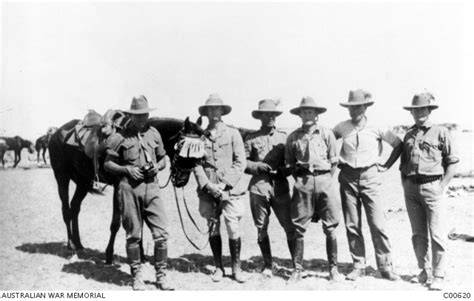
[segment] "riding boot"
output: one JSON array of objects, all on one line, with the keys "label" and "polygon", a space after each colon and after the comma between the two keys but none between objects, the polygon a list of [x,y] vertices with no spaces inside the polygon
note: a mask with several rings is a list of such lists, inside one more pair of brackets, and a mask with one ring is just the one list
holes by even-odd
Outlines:
[{"label": "riding boot", "polygon": [[288,239],[287,242],[289,250],[291,257],[292,263],[294,259],[294,257],[295,240],[296,239]]},{"label": "riding boot", "polygon": [[259,246],[262,253],[263,261],[264,261],[264,265],[261,272],[266,276],[269,277],[273,276],[272,275],[272,257],[271,250],[270,241],[268,236],[265,236],[264,238],[258,241]]},{"label": "riding boot", "polygon": [[341,275],[338,270],[337,259],[337,239],[334,237],[326,236],[326,248],[328,261],[329,271],[329,279],[332,281],[341,281],[344,279]]},{"label": "riding boot", "polygon": [[215,270],[211,278],[214,282],[218,282],[221,281],[224,275],[224,271],[222,259],[222,240],[220,235],[216,235],[218,236],[210,236],[209,238],[209,242],[213,255],[214,258]]},{"label": "riding boot", "polygon": [[127,245],[126,250],[129,263],[133,280],[132,286],[133,290],[146,290],[147,288],[144,282],[142,272],[141,270],[140,249],[138,245],[132,245],[134,246]]},{"label": "riding boot", "polygon": [[246,281],[245,280],[242,274],[241,267],[240,257],[241,245],[241,241],[240,237],[236,239],[229,239],[229,246],[231,255],[232,269],[232,276],[234,280],[240,283],[244,283]]},{"label": "riding boot", "polygon": [[155,266],[156,280],[156,287],[161,290],[170,291],[175,289],[171,286],[167,279],[166,273],[167,267],[167,246],[161,242],[155,242],[154,253]]},{"label": "riding boot", "polygon": [[293,252],[293,261],[294,269],[288,281],[291,282],[297,282],[301,280],[302,278],[303,263],[304,245],[304,238],[296,238],[295,241]]}]

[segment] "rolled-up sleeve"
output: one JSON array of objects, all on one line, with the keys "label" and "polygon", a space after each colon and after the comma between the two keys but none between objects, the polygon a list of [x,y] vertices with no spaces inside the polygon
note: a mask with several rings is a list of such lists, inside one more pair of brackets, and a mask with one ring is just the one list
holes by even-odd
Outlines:
[{"label": "rolled-up sleeve", "polygon": [[155,142],[158,146],[155,150],[157,159],[159,160],[163,158],[166,154],[166,152],[164,148],[164,144],[163,143],[162,138],[159,132],[157,131],[154,138]]},{"label": "rolled-up sleeve", "polygon": [[400,144],[401,143],[402,143],[401,139],[392,131],[390,129],[388,126],[384,126],[379,128],[379,134],[382,140],[386,142],[392,146],[394,148]]},{"label": "rolled-up sleeve", "polygon": [[336,139],[334,134],[332,130],[327,130],[325,135],[326,139],[327,151],[327,155],[328,161],[332,164],[334,164],[338,162],[337,148]]},{"label": "rolled-up sleeve", "polygon": [[109,156],[117,158],[119,157],[119,151],[123,138],[118,134],[113,134],[107,138],[106,145],[106,154]]},{"label": "rolled-up sleeve", "polygon": [[440,132],[440,141],[443,143],[441,153],[442,151],[443,165],[446,166],[452,164],[458,163],[459,159],[455,142],[452,136],[449,132],[450,131],[446,129]]}]

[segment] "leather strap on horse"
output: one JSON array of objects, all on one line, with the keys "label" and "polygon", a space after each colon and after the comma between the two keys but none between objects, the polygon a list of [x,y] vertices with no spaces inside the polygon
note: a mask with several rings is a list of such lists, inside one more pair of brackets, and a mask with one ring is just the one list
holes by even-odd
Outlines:
[{"label": "leather strap on horse", "polygon": [[165,186],[160,186],[160,189],[163,189],[167,187],[167,186],[170,182],[171,178],[171,174],[170,174],[167,181],[164,185]]},{"label": "leather strap on horse", "polygon": [[[205,248],[209,243],[209,239],[208,238],[206,242],[202,247],[198,247],[189,237],[184,227],[184,225],[180,208],[177,194],[176,187],[173,185],[175,197],[176,202],[181,225],[183,232],[186,238],[191,244],[194,247],[198,250],[201,250]],[[195,223],[193,219],[192,220],[197,229],[202,233]],[[187,209],[187,204],[186,207]],[[189,215],[189,210],[188,213]]]}]

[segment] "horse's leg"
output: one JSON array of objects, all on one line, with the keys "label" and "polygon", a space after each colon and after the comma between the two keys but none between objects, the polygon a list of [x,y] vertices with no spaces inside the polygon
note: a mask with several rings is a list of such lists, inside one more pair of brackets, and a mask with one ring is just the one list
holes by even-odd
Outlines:
[{"label": "horse's leg", "polygon": [[69,205],[69,186],[70,178],[66,175],[62,175],[57,175],[56,178],[57,179],[59,196],[62,204],[62,210],[63,220],[66,226],[67,232],[67,247],[72,250],[76,249],[72,241],[71,222],[71,211]]},{"label": "horse's leg", "polygon": [[118,186],[114,184],[113,203],[113,210],[112,219],[110,227],[110,236],[108,244],[106,250],[106,264],[113,264],[114,246],[116,235],[119,229],[120,229],[121,215],[119,204],[118,195]]},{"label": "horse's leg", "polygon": [[15,151],[15,159],[16,159],[16,155],[18,154],[18,159],[19,160],[15,160],[15,163],[14,167],[16,167],[21,160],[21,148],[19,152],[18,150],[18,153]]},{"label": "horse's leg", "polygon": [[88,191],[87,185],[79,183],[77,183],[76,189],[71,202],[71,208],[70,206],[71,214],[72,238],[76,251],[84,249],[83,245],[81,243],[80,238],[78,218],[82,202],[86,195],[87,195]]},{"label": "horse's leg", "polygon": [[46,164],[47,164],[45,156],[46,152],[46,149],[48,148],[44,147],[43,149],[43,153],[42,154],[43,160],[46,166]]}]

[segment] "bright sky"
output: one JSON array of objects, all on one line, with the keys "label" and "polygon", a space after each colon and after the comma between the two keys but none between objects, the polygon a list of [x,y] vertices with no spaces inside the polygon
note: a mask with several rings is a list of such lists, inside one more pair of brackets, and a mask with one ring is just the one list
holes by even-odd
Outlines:
[{"label": "bright sky", "polygon": [[427,90],[433,93],[440,108],[433,112],[432,120],[436,122],[455,122],[472,128],[473,100],[473,35],[472,6],[465,2],[452,3],[406,2],[378,3],[374,2],[328,3],[207,3],[113,2],[21,3],[3,1],[2,6],[2,86],[0,98],[0,135],[12,136],[18,134],[32,140],[45,133],[48,126],[60,126],[71,119],[83,117],[90,108],[102,114],[109,108],[128,109],[133,95],[144,94],[156,110],[151,116],[198,117],[197,108],[203,104],[210,93],[218,93],[234,110],[224,119],[228,124],[257,129],[260,123],[250,115],[262,98],[280,98],[285,113],[276,120],[279,127],[298,127],[301,120],[287,111],[298,106],[302,96],[309,95],[328,108],[328,112],[320,116],[320,123],[331,127],[348,117],[348,112],[337,103],[346,101],[350,89],[364,88],[373,94],[375,103],[367,112],[369,118],[390,125],[412,123],[411,115],[401,107],[409,104],[414,94]]}]

